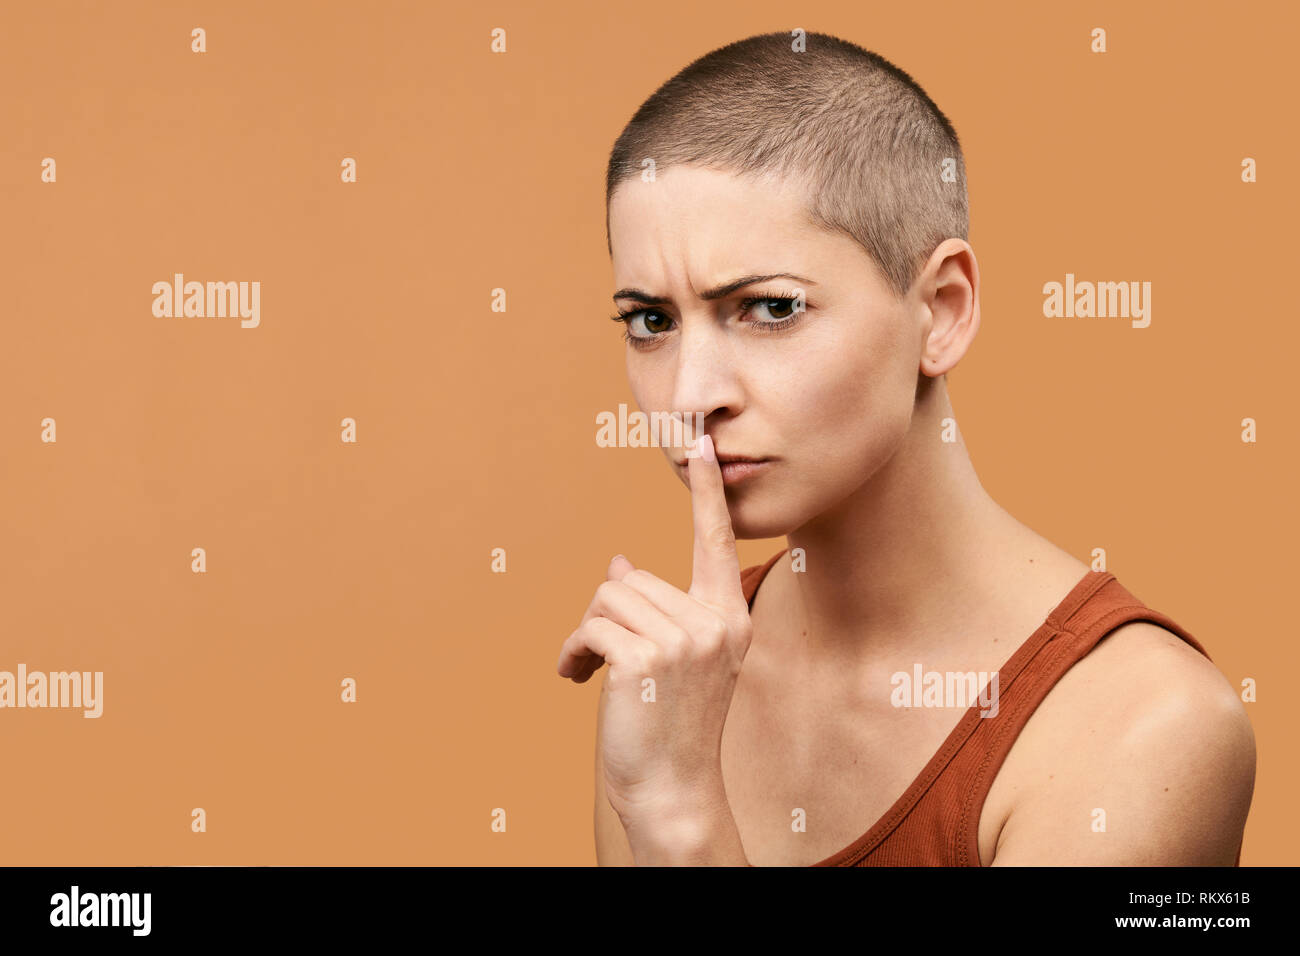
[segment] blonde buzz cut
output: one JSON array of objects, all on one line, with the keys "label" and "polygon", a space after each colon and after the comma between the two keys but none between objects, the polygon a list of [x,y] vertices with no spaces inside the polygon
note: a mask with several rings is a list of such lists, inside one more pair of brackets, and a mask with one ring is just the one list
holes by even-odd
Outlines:
[{"label": "blonde buzz cut", "polygon": [[810,218],[818,226],[847,234],[867,251],[895,296],[903,298],[936,246],[950,236],[968,240],[969,216],[965,166],[956,130],[925,92],[909,75],[882,57],[855,44],[825,33],[764,33],[728,44],[698,58],[662,85],[641,105],[613,145],[607,170],[606,229],[611,256],[608,205],[620,183],[640,178],[646,157],[660,173],[676,165],[697,164],[740,174],[771,174],[800,177],[808,187]]}]

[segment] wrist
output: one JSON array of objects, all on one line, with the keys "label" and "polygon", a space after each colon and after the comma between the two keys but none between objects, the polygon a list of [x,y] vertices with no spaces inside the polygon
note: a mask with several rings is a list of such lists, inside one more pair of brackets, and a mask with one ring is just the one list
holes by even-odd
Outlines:
[{"label": "wrist", "polygon": [[723,791],[719,788],[703,792],[685,793],[675,797],[666,796],[651,803],[645,803],[622,819],[637,866],[747,865],[738,830]]}]

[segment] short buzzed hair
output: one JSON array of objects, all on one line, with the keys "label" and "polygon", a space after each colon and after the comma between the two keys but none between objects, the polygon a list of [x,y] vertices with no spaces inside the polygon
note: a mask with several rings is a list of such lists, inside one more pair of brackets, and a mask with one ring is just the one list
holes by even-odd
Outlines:
[{"label": "short buzzed hair", "polygon": [[[967,240],[969,219],[965,166],[957,134],[948,119],[909,75],[878,55],[843,39],[817,32],[806,32],[806,49],[796,52],[793,34],[774,32],[739,40],[700,57],[672,77],[642,104],[613,145],[607,172],[606,223],[610,253],[609,203],[621,182],[641,176],[643,159],[652,158],[657,171],[692,162],[738,173],[793,173],[808,182],[812,222],[849,235],[869,253],[896,296],[903,297],[935,247],[949,236]],[[953,176],[944,178],[945,163]]]}]

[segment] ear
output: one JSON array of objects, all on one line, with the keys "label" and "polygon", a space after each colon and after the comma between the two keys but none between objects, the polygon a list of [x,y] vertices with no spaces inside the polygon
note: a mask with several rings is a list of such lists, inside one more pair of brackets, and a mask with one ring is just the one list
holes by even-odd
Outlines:
[{"label": "ear", "polygon": [[938,246],[917,280],[917,286],[921,292],[921,304],[928,315],[928,329],[921,356],[921,373],[932,378],[942,376],[957,364],[971,346],[979,327],[979,272],[973,249],[966,241],[951,237]]}]

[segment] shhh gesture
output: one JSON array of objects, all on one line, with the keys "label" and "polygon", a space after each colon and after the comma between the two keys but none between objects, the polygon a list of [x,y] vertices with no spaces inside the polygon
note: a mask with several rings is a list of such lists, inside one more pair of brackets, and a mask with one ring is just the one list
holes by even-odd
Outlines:
[{"label": "shhh gesture", "polygon": [[564,641],[557,667],[558,675],[583,683],[604,663],[610,664],[601,698],[599,735],[608,800],[621,819],[638,862],[745,862],[723,789],[720,757],[721,737],[737,679],[753,633],[721,474],[710,436],[704,434],[687,460],[694,529],[693,573],[689,591],[684,592],[619,555],[610,562],[606,581],[600,584],[578,628]]}]

